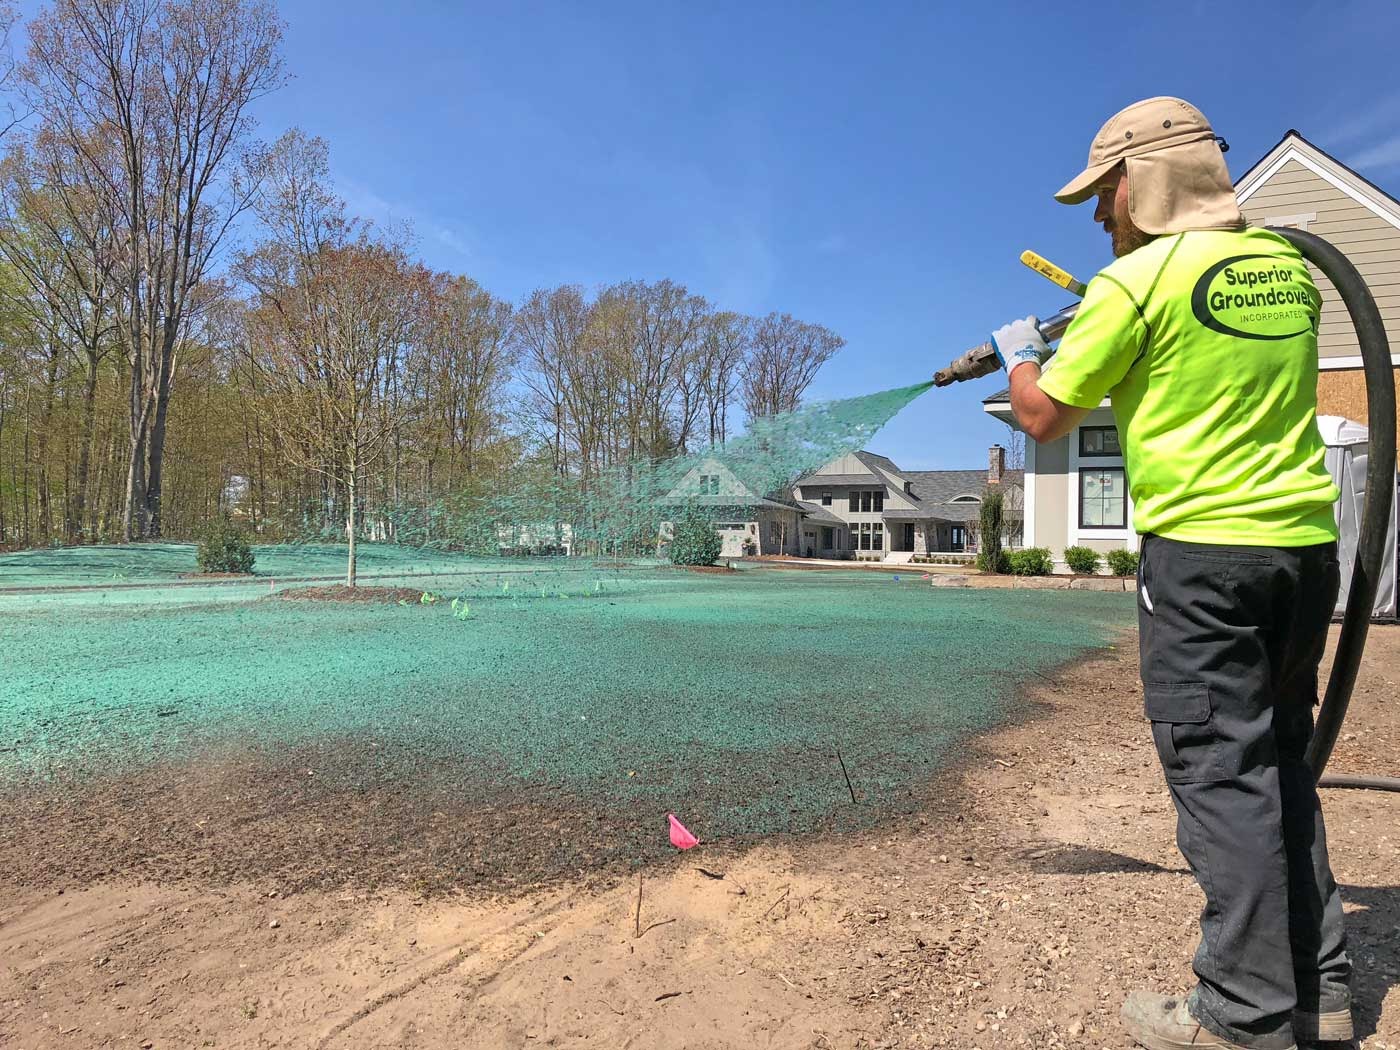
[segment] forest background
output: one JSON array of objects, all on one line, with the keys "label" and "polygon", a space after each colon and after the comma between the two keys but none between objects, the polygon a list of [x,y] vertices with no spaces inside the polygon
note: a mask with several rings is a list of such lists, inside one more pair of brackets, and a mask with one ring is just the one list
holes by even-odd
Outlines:
[{"label": "forest background", "polygon": [[352,213],[333,187],[327,142],[298,127],[268,135],[256,120],[257,102],[286,83],[280,14],[262,0],[55,0],[25,25],[23,49],[8,46],[19,23],[13,9],[0,9],[7,42],[0,86],[8,111],[0,146],[0,549],[196,536],[231,514],[264,541],[357,535],[394,540],[395,523],[440,503],[532,486],[587,495],[594,481],[636,463],[654,464],[722,442],[750,421],[792,410],[844,339],[826,327],[779,312],[747,317],[658,276],[599,287],[545,286],[511,303],[464,274],[435,271],[416,258],[412,228],[378,225]]}]

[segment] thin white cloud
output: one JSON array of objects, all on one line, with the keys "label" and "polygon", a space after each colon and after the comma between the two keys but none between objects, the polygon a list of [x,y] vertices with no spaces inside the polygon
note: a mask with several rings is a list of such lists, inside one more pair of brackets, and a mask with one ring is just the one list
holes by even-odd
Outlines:
[{"label": "thin white cloud", "polygon": [[1400,133],[1392,133],[1390,137],[1350,156],[1348,164],[1363,174],[1368,170],[1389,170],[1400,167]]},{"label": "thin white cloud", "polygon": [[1344,119],[1329,129],[1324,128],[1322,133],[1315,141],[1329,149],[1335,149],[1351,144],[1363,144],[1362,140],[1373,138],[1377,132],[1392,133],[1400,124],[1400,94],[1391,98],[1379,100],[1369,104],[1362,110]]},{"label": "thin white cloud", "polygon": [[843,233],[833,233],[816,242],[815,249],[818,253],[828,255],[839,254],[847,248],[847,239]]},{"label": "thin white cloud", "polygon": [[438,219],[411,206],[385,198],[370,187],[351,178],[340,177],[336,179],[337,190],[345,201],[350,213],[370,220],[381,226],[407,226],[412,229],[426,231],[427,236],[451,251],[462,256],[473,256],[472,240],[469,236],[444,224]]},{"label": "thin white cloud", "polygon": [[448,248],[463,255],[471,255],[472,251],[465,239],[447,227],[437,227],[431,231],[433,238]]}]

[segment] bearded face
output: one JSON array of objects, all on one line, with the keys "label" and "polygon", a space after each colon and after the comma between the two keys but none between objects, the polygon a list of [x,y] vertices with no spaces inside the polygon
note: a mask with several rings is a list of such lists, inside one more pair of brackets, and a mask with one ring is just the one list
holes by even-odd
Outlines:
[{"label": "bearded face", "polygon": [[1143,246],[1154,239],[1153,235],[1145,233],[1133,223],[1129,211],[1128,181],[1124,167],[1120,165],[1102,179],[1094,189],[1098,197],[1094,217],[1109,235],[1115,257],[1122,257]]}]

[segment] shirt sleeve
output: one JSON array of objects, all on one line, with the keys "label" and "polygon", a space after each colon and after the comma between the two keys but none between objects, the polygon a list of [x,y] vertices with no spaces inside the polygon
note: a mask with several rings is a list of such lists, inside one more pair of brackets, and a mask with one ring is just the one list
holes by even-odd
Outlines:
[{"label": "shirt sleeve", "polygon": [[1121,381],[1138,358],[1149,334],[1147,326],[1136,304],[1124,287],[1113,277],[1100,274],[1090,282],[1081,306],[1062,339],[1058,350],[1037,382],[1042,391],[1056,400],[1073,407],[1094,408]]}]

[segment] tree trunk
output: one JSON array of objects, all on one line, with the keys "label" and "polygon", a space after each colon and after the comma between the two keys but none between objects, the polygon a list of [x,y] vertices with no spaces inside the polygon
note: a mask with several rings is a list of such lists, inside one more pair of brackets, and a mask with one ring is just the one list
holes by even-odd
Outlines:
[{"label": "tree trunk", "polygon": [[356,528],[356,489],[355,478],[349,479],[348,490],[347,528],[348,536],[348,560],[346,586],[352,588],[356,586],[357,565]]},{"label": "tree trunk", "polygon": [[45,378],[46,382],[37,436],[38,496],[38,527],[41,539],[46,545],[53,537],[53,527],[48,456],[56,392],[60,351],[56,344],[50,343],[49,360]]},{"label": "tree trunk", "polygon": [[130,437],[124,505],[122,515],[122,542],[129,542],[145,536],[146,489],[146,452],[149,423],[149,408],[142,379],[142,366],[139,358],[130,365],[129,428]]},{"label": "tree trunk", "polygon": [[126,495],[124,503],[122,522],[122,542],[129,542],[145,536],[145,465],[146,429],[142,421],[133,421],[126,484]]},{"label": "tree trunk", "polygon": [[82,418],[82,433],[75,486],[76,490],[67,528],[69,539],[83,539],[84,519],[88,502],[87,498],[92,449],[95,435],[95,398],[98,381],[98,359],[90,351],[87,355],[87,371],[83,395]]},{"label": "tree trunk", "polygon": [[163,457],[170,396],[168,385],[157,395],[154,415],[148,439],[148,450],[149,468],[146,478],[145,507],[146,536],[153,539],[161,537],[162,525]]}]

